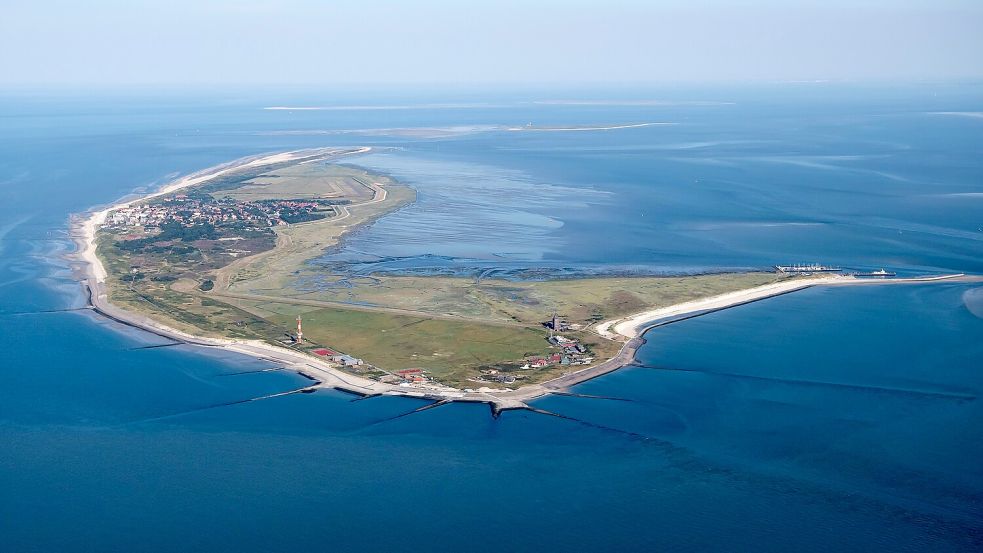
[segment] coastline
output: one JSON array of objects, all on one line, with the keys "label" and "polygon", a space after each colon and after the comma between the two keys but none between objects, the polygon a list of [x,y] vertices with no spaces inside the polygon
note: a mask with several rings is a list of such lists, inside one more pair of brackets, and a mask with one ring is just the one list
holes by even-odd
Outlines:
[{"label": "coastline", "polygon": [[[96,254],[96,234],[98,226],[104,224],[109,212],[188,187],[203,183],[238,169],[268,165],[283,162],[315,157],[330,149],[301,150],[253,156],[243,158],[196,172],[164,185],[155,192],[139,196],[133,199],[118,202],[97,211],[91,211],[85,219],[70,229],[72,238],[79,248],[77,254],[78,258],[85,263],[88,277],[103,283],[108,275],[101,261]],[[356,155],[370,152],[371,148],[363,147],[344,155]]]},{"label": "coastline", "polygon": [[[625,342],[616,356],[600,364],[567,374],[537,385],[541,390],[530,390],[524,395],[531,399],[552,393],[567,393],[568,388],[636,363],[635,355],[638,349],[646,343],[645,334],[654,328],[729,309],[818,286],[846,286],[918,284],[942,282],[983,282],[983,276],[957,273],[936,276],[880,279],[861,279],[851,276],[831,276],[809,279],[800,279],[761,286],[645,311],[621,318],[598,323],[593,329],[600,335]],[[535,396],[529,395],[538,392]]]},{"label": "coastline", "polygon": [[[149,317],[121,309],[110,302],[106,288],[107,271],[97,255],[96,233],[111,211],[208,181],[238,169],[318,157],[333,149],[328,148],[251,156],[196,172],[164,185],[156,191],[132,199],[115,202],[109,206],[89,212],[84,219],[72,221],[69,235],[76,245],[76,251],[68,257],[73,260],[86,294],[88,306],[96,313],[128,326],[141,329],[176,342],[207,347],[219,347],[229,351],[284,364],[302,375],[314,380],[315,384],[296,391],[300,391],[321,387],[333,387],[364,395],[389,392],[391,386],[338,371],[326,363],[298,352],[256,340],[221,339],[198,336],[172,328]],[[362,147],[339,155],[356,155],[369,152],[372,148]]]},{"label": "coastline", "polygon": [[816,278],[791,280],[728,293],[642,312],[618,319],[601,322],[595,326],[595,330],[599,335],[612,339],[631,339],[639,337],[652,328],[706,314],[817,286],[868,285],[923,283],[943,281],[954,281],[971,282],[980,281],[981,277],[972,276],[961,273],[924,277],[866,279],[843,275],[827,276]]},{"label": "coastline", "polygon": [[662,308],[645,311],[621,318],[601,322],[594,327],[595,331],[603,337],[616,340],[632,339],[641,336],[647,329],[660,322],[701,312],[707,312],[735,306],[789,293],[817,285],[830,285],[852,277],[827,276],[813,279],[796,279],[723,294],[682,303]]},{"label": "coastline", "polygon": [[453,401],[488,403],[494,415],[508,409],[534,409],[525,402],[553,393],[567,394],[568,388],[635,363],[636,350],[645,343],[644,333],[655,327],[817,286],[929,282],[959,280],[979,281],[983,278],[961,274],[919,278],[861,279],[845,276],[829,276],[818,278],[790,280],[648,310],[621,318],[602,322],[591,328],[603,338],[624,343],[615,356],[598,364],[565,374],[543,383],[523,386],[513,390],[465,392],[458,389],[440,385],[404,386],[383,383],[347,373],[322,360],[298,351],[257,340],[215,338],[199,336],[172,328],[149,317],[117,307],[109,301],[106,285],[107,271],[97,255],[96,233],[111,211],[205,182],[238,169],[313,158],[334,152],[339,156],[366,154],[372,148],[364,147],[338,153],[336,148],[311,149],[253,156],[205,169],[164,185],[157,191],[91,211],[82,218],[73,218],[70,234],[77,251],[70,255],[88,297],[88,307],[96,313],[128,326],[144,330],[179,343],[218,348],[276,363],[313,381],[311,385],[287,393],[309,392],[319,388],[331,388],[363,396],[388,395],[428,399],[436,402],[420,408],[425,409]]}]

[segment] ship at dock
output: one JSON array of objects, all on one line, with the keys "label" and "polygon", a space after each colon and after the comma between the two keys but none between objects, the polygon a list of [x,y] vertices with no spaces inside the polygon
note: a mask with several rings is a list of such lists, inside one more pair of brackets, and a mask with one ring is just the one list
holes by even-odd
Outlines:
[{"label": "ship at dock", "polygon": [[807,264],[777,265],[774,268],[780,273],[791,273],[795,274],[829,272],[839,272],[843,269],[839,267],[825,265],[814,263]]},{"label": "ship at dock", "polygon": [[889,272],[882,268],[882,269],[876,271],[862,272],[858,272],[853,274],[853,276],[858,277],[892,277],[896,276],[896,272]]}]

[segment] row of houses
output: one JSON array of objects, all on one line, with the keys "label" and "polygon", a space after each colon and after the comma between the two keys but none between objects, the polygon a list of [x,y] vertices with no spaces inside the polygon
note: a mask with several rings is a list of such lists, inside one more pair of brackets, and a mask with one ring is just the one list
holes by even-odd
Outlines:
[{"label": "row of houses", "polygon": [[593,358],[585,347],[576,340],[559,335],[553,335],[548,338],[550,344],[561,349],[561,352],[553,353],[546,356],[535,356],[526,359],[526,363],[520,368],[525,369],[544,368],[553,365],[586,365],[592,362]]},{"label": "row of houses", "polygon": [[471,379],[477,382],[490,382],[504,384],[510,384],[515,383],[518,378],[522,378],[523,377],[514,375],[494,369],[481,371],[481,376],[476,379]]},{"label": "row of houses", "polygon": [[311,351],[315,354],[346,367],[351,367],[363,365],[365,363],[361,359],[326,348],[319,348]]},{"label": "row of houses", "polygon": [[229,199],[216,200],[191,198],[180,194],[174,198],[165,200],[160,203],[132,206],[117,210],[110,214],[107,220],[108,225],[117,227],[132,226],[155,227],[170,221],[175,221],[185,225],[204,223],[219,225],[226,223],[248,223],[269,226],[287,225],[285,218],[319,214],[324,207],[319,200],[267,200],[252,202],[240,202]]}]

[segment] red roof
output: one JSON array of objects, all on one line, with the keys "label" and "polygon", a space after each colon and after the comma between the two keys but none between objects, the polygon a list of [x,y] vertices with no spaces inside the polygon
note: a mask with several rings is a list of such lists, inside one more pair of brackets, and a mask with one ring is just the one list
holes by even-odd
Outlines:
[{"label": "red roof", "polygon": [[396,371],[397,374],[404,375],[419,374],[423,372],[423,370],[421,369],[415,368],[413,369],[407,369]]},{"label": "red roof", "polygon": [[313,350],[313,354],[314,353],[321,356],[325,356],[336,355],[337,353],[332,350],[324,348],[319,349]]}]

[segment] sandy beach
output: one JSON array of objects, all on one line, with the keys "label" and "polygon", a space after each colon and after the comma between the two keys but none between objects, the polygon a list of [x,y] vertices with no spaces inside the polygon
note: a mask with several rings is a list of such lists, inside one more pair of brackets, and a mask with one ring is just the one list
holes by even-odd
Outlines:
[{"label": "sandy beach", "polygon": [[[96,234],[110,212],[143,201],[202,183],[245,167],[259,167],[278,163],[322,156],[335,152],[335,147],[280,153],[246,158],[217,166],[186,176],[165,185],[156,191],[91,212],[71,227],[71,236],[78,250],[69,257],[77,263],[81,274],[80,279],[88,294],[91,309],[97,313],[127,326],[140,329],[180,343],[216,348],[277,363],[284,369],[292,370],[312,380],[311,384],[289,393],[295,393],[321,388],[330,388],[360,395],[394,395],[443,401],[464,401],[490,404],[495,414],[505,409],[525,408],[525,403],[517,400],[497,397],[483,391],[465,393],[456,389],[436,384],[404,386],[387,384],[346,373],[328,362],[287,347],[274,345],[258,340],[239,340],[197,336],[171,327],[144,315],[121,309],[109,301],[106,286],[107,272],[97,254]],[[368,153],[372,148],[364,147],[340,153],[347,156]],[[385,190],[380,188],[375,198],[367,203],[375,203],[385,198]],[[539,392],[523,396],[535,397],[543,394]]]},{"label": "sandy beach", "polygon": [[[642,334],[651,327],[816,286],[926,282],[957,279],[981,279],[962,275],[948,275],[920,278],[894,279],[861,279],[841,275],[815,278],[799,278],[644,311],[628,316],[599,323],[592,329],[604,338],[625,342],[618,354],[598,364],[566,374],[541,384],[524,386],[514,390],[484,390],[468,392],[440,385],[412,386],[386,384],[347,373],[325,361],[287,347],[273,345],[259,340],[240,340],[204,337],[177,330],[141,314],[126,311],[109,302],[106,287],[107,271],[97,255],[96,234],[110,213],[114,210],[205,182],[239,169],[326,156],[331,154],[352,155],[368,153],[369,147],[339,152],[335,149],[304,150],[250,157],[214,167],[180,178],[151,193],[90,212],[86,217],[73,225],[70,231],[78,249],[72,256],[80,265],[82,283],[88,291],[91,307],[95,312],[129,326],[139,328],[181,343],[217,348],[274,362],[311,379],[312,384],[294,391],[298,392],[319,388],[334,388],[361,395],[383,394],[432,399],[439,402],[456,401],[480,402],[491,405],[494,413],[509,409],[530,408],[525,402],[551,393],[564,393],[569,387],[613,371],[633,362],[636,350],[643,344]],[[381,201],[378,194],[371,202]]]},{"label": "sandy beach", "polygon": [[723,294],[682,303],[666,307],[649,310],[625,317],[601,322],[595,326],[595,332],[608,339],[630,339],[640,336],[646,327],[659,321],[692,314],[697,312],[725,308],[782,294],[821,284],[831,284],[851,277],[829,276],[812,279],[796,279]]},{"label": "sandy beach", "polygon": [[981,278],[960,273],[923,277],[901,278],[858,278],[846,275],[836,275],[813,278],[792,279],[785,281],[700,299],[660,308],[649,310],[618,319],[608,320],[597,324],[593,329],[600,335],[609,339],[619,340],[632,339],[640,336],[649,328],[657,324],[689,317],[698,313],[720,310],[816,286],[871,285],[923,283],[943,281],[977,281]]},{"label": "sandy beach", "polygon": [[[88,290],[91,306],[96,312],[127,325],[139,328],[179,342],[208,347],[219,347],[228,351],[270,360],[315,379],[311,387],[333,387],[361,394],[379,394],[395,391],[393,386],[347,374],[320,360],[285,347],[279,347],[257,340],[239,340],[212,338],[197,336],[172,328],[148,317],[121,309],[109,302],[106,290],[106,269],[97,255],[96,233],[111,211],[185,188],[203,183],[241,168],[257,167],[324,155],[333,150],[305,150],[252,157],[221,165],[184,177],[166,185],[152,193],[133,199],[116,203],[108,207],[94,211],[72,229],[72,236],[77,244],[77,252],[73,257],[81,263],[84,284]],[[350,155],[366,153],[371,149],[367,147],[344,153]]]},{"label": "sandy beach", "polygon": [[[130,200],[116,203],[108,207],[91,213],[86,219],[82,221],[74,235],[79,246],[78,258],[87,266],[89,273],[88,278],[100,283],[105,282],[107,272],[96,254],[96,233],[100,226],[104,224],[110,212],[122,208],[185,188],[203,183],[238,169],[256,167],[322,155],[326,150],[321,150],[304,150],[278,153],[262,156],[256,156],[221,165],[186,176],[164,186],[155,192]],[[347,154],[352,155],[367,153],[372,148],[364,147]]]}]

